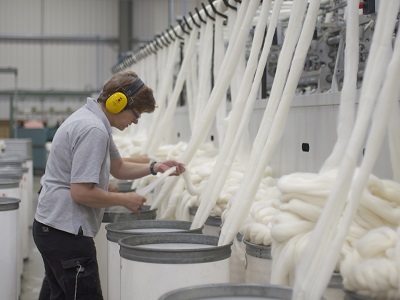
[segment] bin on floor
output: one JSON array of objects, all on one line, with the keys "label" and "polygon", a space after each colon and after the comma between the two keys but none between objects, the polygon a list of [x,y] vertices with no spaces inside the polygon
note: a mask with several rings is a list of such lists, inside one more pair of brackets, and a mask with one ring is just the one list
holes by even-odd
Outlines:
[{"label": "bin on floor", "polygon": [[138,220],[136,221],[113,223],[106,225],[108,243],[107,241],[108,260],[107,267],[108,297],[109,299],[114,298],[119,299],[121,287],[121,259],[119,251],[120,249],[118,242],[121,238],[138,235],[155,234],[163,232],[166,233],[178,233],[176,234],[188,233],[201,234],[203,227],[196,229],[190,229],[191,223],[186,221],[164,220]]},{"label": "bin on floor", "polygon": [[10,179],[19,181],[20,197],[19,219],[20,223],[21,232],[22,252],[22,259],[29,259],[29,227],[31,223],[29,223],[30,219],[30,215],[33,212],[28,210],[30,209],[29,203],[30,201],[29,197],[33,191],[29,191],[28,180],[28,173],[29,169],[27,167],[5,166],[0,165],[0,179]]},{"label": "bin on floor", "polygon": [[259,300],[263,299],[268,300],[290,300],[292,296],[292,289],[285,287],[273,285],[260,285],[238,284],[211,284],[209,285],[202,285],[189,287],[176,290],[165,294],[158,299],[161,300],[197,300],[226,299]]},{"label": "bin on floor", "polygon": [[108,281],[107,277],[108,272],[108,268],[107,264],[108,256],[106,232],[105,226],[111,223],[119,221],[147,220],[152,220],[156,218],[157,214],[157,209],[151,209],[150,206],[143,205],[137,213],[126,211],[126,208],[122,211],[114,208],[109,208],[105,210],[102,221],[102,224],[98,233],[94,239],[96,247],[97,253],[97,258],[100,278],[104,300],[108,300]]},{"label": "bin on floor", "polygon": [[[0,197],[12,198],[21,199],[21,195],[22,195],[20,187],[20,181],[17,179],[6,179],[0,178]],[[18,224],[17,228],[18,232],[18,245],[16,255],[17,253],[17,270],[19,274],[17,282],[18,286],[18,292],[20,289],[21,278],[23,271],[23,261],[22,254],[23,248],[22,250],[21,232],[21,228],[20,213],[18,210]]]},{"label": "bin on floor", "polygon": [[[222,224],[220,216],[209,216],[206,221],[204,225],[204,227],[203,234],[207,235],[218,236],[220,235],[221,225]],[[195,207],[190,207],[189,210],[190,217],[190,221],[193,221],[198,208],[197,206]]]},{"label": "bin on floor", "polygon": [[18,212],[20,199],[7,197],[0,197],[0,238],[2,242],[0,249],[1,270],[0,277],[0,299],[18,299],[20,292],[20,273],[18,269],[18,264],[21,262],[18,256],[19,240],[19,216]]},{"label": "bin on floor", "polygon": [[233,242],[232,248],[232,253],[230,259],[230,283],[245,283],[245,278],[246,258],[246,254],[245,245],[243,241],[243,235],[239,232]]},{"label": "bin on floor", "polygon": [[252,243],[245,239],[244,238],[245,250],[246,251],[245,258],[246,262],[245,273],[245,282],[249,284],[269,284],[271,280],[272,261],[271,252],[271,246],[259,245]]},{"label": "bin on floor", "polygon": [[[245,282],[248,284],[270,284],[271,280],[272,264],[271,247],[264,245],[258,245],[250,242],[246,240],[244,240],[246,247],[246,261]],[[344,295],[342,287],[342,276],[338,273],[334,273],[328,286],[323,295],[326,300],[332,300],[343,299]]]},{"label": "bin on floor", "polygon": [[218,246],[218,237],[198,234],[150,234],[131,236],[119,240],[121,261],[121,300],[146,299],[157,299],[165,293],[181,288],[196,285],[216,283],[229,283],[229,258],[231,254],[231,244]]}]

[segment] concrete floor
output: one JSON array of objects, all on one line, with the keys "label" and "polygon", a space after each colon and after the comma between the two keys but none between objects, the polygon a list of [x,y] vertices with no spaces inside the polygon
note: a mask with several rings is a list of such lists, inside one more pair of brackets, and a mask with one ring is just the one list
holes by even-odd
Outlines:
[{"label": "concrete floor", "polygon": [[[32,238],[31,231],[30,229],[29,240],[29,257],[24,261],[24,265],[23,274],[21,280],[21,291],[20,300],[37,300],[40,292],[41,285],[44,275],[44,269],[42,260],[41,256],[36,247]],[[33,192],[33,203],[32,222],[37,203],[37,192],[40,186],[40,175],[34,175]]]}]

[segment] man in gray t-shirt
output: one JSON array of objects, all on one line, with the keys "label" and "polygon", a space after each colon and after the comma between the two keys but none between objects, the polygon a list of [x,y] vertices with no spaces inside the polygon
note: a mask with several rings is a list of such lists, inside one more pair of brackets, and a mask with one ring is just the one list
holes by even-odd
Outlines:
[{"label": "man in gray t-shirt", "polygon": [[103,90],[97,99],[88,98],[86,105],[75,112],[62,124],[55,134],[44,174],[41,180],[42,187],[38,200],[38,204],[33,225],[33,235],[35,243],[43,258],[45,269],[45,279],[39,299],[74,299],[75,295],[83,299],[103,299],[101,291],[95,248],[93,240],[99,229],[103,218],[104,208],[114,206],[123,206],[134,212],[138,211],[146,200],[143,196],[133,192],[123,193],[111,192],[107,190],[110,174],[117,179],[135,179],[159,172],[163,172],[172,167],[177,167],[173,175],[178,175],[184,171],[184,165],[175,161],[153,162],[149,164],[134,163],[122,160],[112,137],[112,127],[123,130],[133,123],[137,124],[141,114],[154,112],[155,102],[151,89],[146,86],[133,71],[114,75],[104,86]]}]

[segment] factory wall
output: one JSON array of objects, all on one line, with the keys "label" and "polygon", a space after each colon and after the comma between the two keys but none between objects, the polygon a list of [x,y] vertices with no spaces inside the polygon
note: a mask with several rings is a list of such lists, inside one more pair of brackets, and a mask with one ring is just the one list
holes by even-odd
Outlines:
[{"label": "factory wall", "polygon": [[[68,1],[58,0],[0,0],[0,69],[12,68],[17,70],[17,74],[0,72],[0,120],[4,121],[0,126],[5,126],[1,132],[7,132],[8,123],[4,123],[10,119],[10,99],[14,100],[14,119],[22,122],[31,119],[43,120],[49,126],[55,126],[83,104],[88,96],[97,95],[105,81],[112,75],[111,69],[119,60],[119,0],[72,0]],[[171,23],[176,25],[176,17],[185,14],[200,4],[198,0],[167,0],[132,0],[131,10],[132,26],[132,50],[143,42],[150,41],[156,33],[167,29]],[[19,92],[15,96],[15,88]]]}]

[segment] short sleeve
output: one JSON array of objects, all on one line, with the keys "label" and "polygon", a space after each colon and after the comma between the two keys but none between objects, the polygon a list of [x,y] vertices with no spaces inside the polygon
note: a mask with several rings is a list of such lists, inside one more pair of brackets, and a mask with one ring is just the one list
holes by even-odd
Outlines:
[{"label": "short sleeve", "polygon": [[110,139],[110,158],[111,160],[116,159],[121,157],[121,156],[117,147],[112,137]]},{"label": "short sleeve", "polygon": [[94,183],[98,184],[101,170],[104,163],[106,163],[106,156],[109,155],[109,146],[110,140],[108,135],[101,130],[95,127],[93,127],[81,132],[79,137],[76,137],[72,146],[72,160],[71,179],[71,183]]}]

